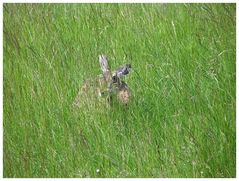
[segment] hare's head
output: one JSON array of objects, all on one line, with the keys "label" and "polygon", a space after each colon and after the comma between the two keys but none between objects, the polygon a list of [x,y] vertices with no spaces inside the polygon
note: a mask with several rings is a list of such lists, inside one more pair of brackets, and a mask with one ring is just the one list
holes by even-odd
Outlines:
[{"label": "hare's head", "polygon": [[131,68],[131,64],[126,64],[111,72],[110,68],[109,67],[108,61],[106,56],[102,54],[103,55],[99,55],[99,61],[101,69],[103,73],[103,75],[106,81],[110,83],[119,83],[121,78],[124,76],[128,75],[130,72]]},{"label": "hare's head", "polygon": [[122,80],[121,79],[125,76],[129,74],[132,67],[131,68],[131,64],[126,64],[121,66],[117,69],[116,70],[111,72],[109,66],[108,61],[105,55],[99,55],[99,61],[101,69],[103,73],[104,78],[108,85],[108,95],[112,96],[112,94],[116,94],[118,98],[122,103],[126,104],[129,102],[130,92],[128,85]]}]

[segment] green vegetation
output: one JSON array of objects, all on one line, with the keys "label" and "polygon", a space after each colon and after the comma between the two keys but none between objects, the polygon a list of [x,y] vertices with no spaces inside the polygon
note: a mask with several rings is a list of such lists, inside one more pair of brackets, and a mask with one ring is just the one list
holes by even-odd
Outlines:
[{"label": "green vegetation", "polygon": [[[230,4],[4,4],[3,63],[4,87],[4,123],[4,142],[3,155],[4,177],[236,177],[236,171],[236,16],[236,4]],[[133,99],[127,108],[117,105],[110,108],[100,107],[84,110],[73,108],[72,104],[83,80],[101,73],[97,56],[102,53],[106,54],[113,68],[125,63],[131,63],[134,71],[125,79],[132,91]]]}]

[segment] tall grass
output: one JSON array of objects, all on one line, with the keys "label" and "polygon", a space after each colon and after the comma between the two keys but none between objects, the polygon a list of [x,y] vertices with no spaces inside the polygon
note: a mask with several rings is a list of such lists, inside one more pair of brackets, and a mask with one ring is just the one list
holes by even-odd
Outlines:
[{"label": "tall grass", "polygon": [[[4,4],[3,62],[4,84],[4,122],[3,177],[236,177],[236,124],[235,117],[236,97],[235,93],[236,35],[236,4]],[[97,56],[102,53],[107,54],[113,68],[125,63],[131,63],[134,71],[125,79],[132,91],[133,98],[127,109],[119,105],[110,108],[100,107],[84,110],[72,108],[72,103],[83,80],[101,74]]]}]

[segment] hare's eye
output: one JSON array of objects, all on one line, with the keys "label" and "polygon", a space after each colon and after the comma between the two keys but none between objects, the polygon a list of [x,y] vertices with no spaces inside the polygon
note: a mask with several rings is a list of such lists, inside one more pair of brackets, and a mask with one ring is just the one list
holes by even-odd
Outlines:
[{"label": "hare's eye", "polygon": [[117,81],[117,76],[114,75],[112,78],[113,83],[116,83]]},{"label": "hare's eye", "polygon": [[116,81],[116,76],[114,76],[112,78],[114,84]]}]

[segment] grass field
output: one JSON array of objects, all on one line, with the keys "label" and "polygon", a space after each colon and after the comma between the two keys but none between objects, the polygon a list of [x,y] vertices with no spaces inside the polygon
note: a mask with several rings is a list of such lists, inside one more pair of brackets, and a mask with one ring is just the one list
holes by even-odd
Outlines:
[{"label": "grass field", "polygon": [[[3,4],[4,21],[3,46],[4,104],[3,177],[9,177],[236,177],[236,171],[236,8],[235,4]],[[73,108],[72,104],[83,80],[101,73],[97,56],[102,53],[106,54],[113,68],[125,63],[131,63],[134,71],[125,79],[132,91],[133,98],[127,109],[120,105],[109,108],[102,106],[86,110]]]}]

